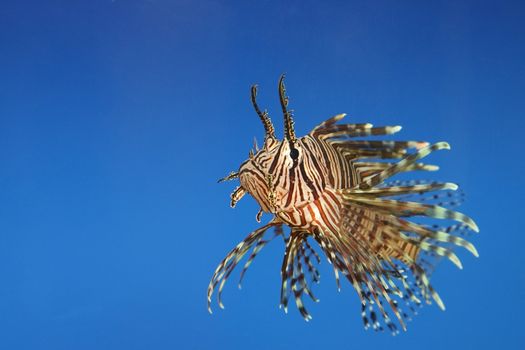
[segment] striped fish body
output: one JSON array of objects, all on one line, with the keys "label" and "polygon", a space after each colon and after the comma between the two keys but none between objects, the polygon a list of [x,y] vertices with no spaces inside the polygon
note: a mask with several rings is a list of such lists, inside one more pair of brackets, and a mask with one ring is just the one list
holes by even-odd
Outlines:
[{"label": "striped fish body", "polygon": [[[253,232],[228,253],[216,269],[208,288],[208,307],[210,311],[211,296],[217,288],[219,304],[222,308],[221,294],[226,281],[242,258],[251,250],[241,274],[241,279],[260,250],[275,236],[283,236],[286,245],[281,270],[281,305],[286,311],[290,295],[292,295],[300,313],[307,320],[312,319],[303,302],[304,294],[316,301],[308,281],[319,282],[319,273],[315,266],[322,259],[309,242],[309,237],[317,242],[327,259],[333,266],[338,289],[341,275],[354,287],[361,301],[361,314],[365,327],[381,331],[385,326],[395,335],[399,326],[404,329],[415,306],[434,301],[444,310],[444,304],[430,283],[430,274],[442,257],[446,258],[461,268],[461,262],[454,252],[454,246],[463,247],[477,257],[477,251],[472,244],[454,233],[479,230],[473,220],[464,214],[447,208],[446,204],[455,204],[441,199],[453,198],[457,185],[448,182],[402,181],[390,182],[389,178],[404,171],[435,171],[438,167],[418,162],[436,150],[450,149],[446,141],[430,145],[426,142],[406,141],[362,140],[363,137],[395,134],[400,130],[399,126],[374,127],[370,124],[338,124],[345,114],[337,115],[318,125],[306,136],[296,138],[282,76],[279,82],[279,95],[284,117],[285,138],[277,141],[273,126],[266,112],[261,112],[256,102],[256,86],[252,87],[252,103],[265,128],[265,138],[263,148],[250,151],[249,158],[237,170],[221,180],[239,179],[240,185],[231,195],[232,208],[248,192],[262,207],[256,217],[259,222],[263,211],[273,216],[271,221]],[[451,225],[421,223],[417,217],[459,222]],[[275,232],[273,237],[265,239],[265,233],[273,228]],[[289,236],[284,233],[284,226],[290,229]]]},{"label": "striped fish body", "polygon": [[[332,194],[335,190],[350,187],[356,176],[352,163],[345,160],[343,155],[328,143],[309,135],[297,140],[293,147],[287,142],[270,143],[241,165],[239,172],[241,187],[246,189],[248,193],[254,197],[264,211],[278,215],[287,225],[305,228],[312,220],[298,218],[304,216],[317,204],[323,202],[326,197],[325,191]],[[295,154],[295,158],[290,155]]]},{"label": "striped fish body", "polygon": [[[397,237],[390,237],[386,245],[381,241],[388,236],[382,233],[380,227],[364,228],[382,220],[382,215],[363,208],[353,208],[352,213],[344,212],[344,202],[341,190],[358,186],[362,180],[355,168],[353,159],[343,154],[340,149],[328,142],[314,130],[312,133],[296,140],[293,146],[285,141],[270,143],[242,164],[239,170],[241,187],[246,189],[249,194],[253,196],[260,205],[262,210],[276,215],[283,223],[294,229],[299,229],[312,236],[317,232],[323,232],[327,238],[337,237],[340,231],[358,236],[369,243],[380,256],[386,254],[391,258],[407,262],[415,260],[420,249],[416,246]],[[366,221],[367,216],[375,216],[375,221]],[[397,251],[402,251],[409,256],[409,260]],[[386,127],[384,133],[395,129],[391,127]],[[297,157],[292,157],[293,149]]]}]

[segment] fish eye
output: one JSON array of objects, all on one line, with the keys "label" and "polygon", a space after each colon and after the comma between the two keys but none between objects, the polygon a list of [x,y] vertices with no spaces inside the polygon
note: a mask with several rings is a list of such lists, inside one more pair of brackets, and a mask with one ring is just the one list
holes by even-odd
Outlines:
[{"label": "fish eye", "polygon": [[299,152],[296,148],[292,148],[290,151],[290,155],[293,160],[296,160],[299,156]]}]

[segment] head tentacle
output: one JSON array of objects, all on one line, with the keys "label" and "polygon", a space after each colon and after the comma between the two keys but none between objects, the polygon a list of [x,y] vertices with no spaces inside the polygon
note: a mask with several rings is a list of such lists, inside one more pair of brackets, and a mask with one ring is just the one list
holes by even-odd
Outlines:
[{"label": "head tentacle", "polygon": [[275,130],[267,112],[268,111],[261,112],[261,111],[256,101],[257,91],[257,86],[256,84],[251,87],[251,99],[253,106],[255,110],[262,122],[265,130],[265,141],[269,138],[273,139],[277,138],[275,136]]},{"label": "head tentacle", "polygon": [[282,74],[279,80],[279,94],[280,102],[282,110],[284,117],[284,124],[285,138],[292,144],[296,142],[296,138],[294,128],[294,123],[292,113],[292,111],[288,110],[288,104],[289,100],[286,94],[286,91],[284,83],[285,74]]}]

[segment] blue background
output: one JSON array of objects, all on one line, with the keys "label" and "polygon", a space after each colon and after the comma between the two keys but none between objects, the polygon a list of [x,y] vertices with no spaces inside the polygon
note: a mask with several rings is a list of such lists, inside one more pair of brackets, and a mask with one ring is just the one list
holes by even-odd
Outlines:
[{"label": "blue background", "polygon": [[[3,1],[0,6],[0,345],[1,349],[262,349],[396,348],[411,349],[524,348],[523,320],[525,301],[522,140],[525,104],[525,31],[523,2],[499,1],[340,1],[121,1]],[[436,178],[459,183],[469,196],[462,210],[476,218],[482,232],[472,239],[481,254],[479,260],[462,251],[463,272],[447,262],[441,263],[433,281],[448,309],[442,313],[436,306],[424,307],[406,332],[397,337],[363,330],[357,297],[348,283],[338,294],[327,261],[321,263],[322,283],[314,289],[322,303],[308,306],[314,319],[306,324],[293,306],[286,316],[278,307],[282,241],[276,240],[260,254],[246,277],[242,291],[237,290],[234,274],[224,293],[225,311],[215,306],[213,316],[206,311],[206,287],[216,265],[233,246],[259,225],[254,221],[258,207],[253,199],[243,199],[234,211],[227,204],[235,183],[216,185],[216,180],[234,169],[246,158],[254,136],[261,138],[263,129],[249,102],[249,85],[260,83],[259,104],[269,109],[278,130],[282,130],[277,95],[277,78],[284,71],[299,136],[335,113],[348,112],[347,121],[405,126],[397,139],[449,140],[453,150],[432,155],[429,161],[442,167]]]}]

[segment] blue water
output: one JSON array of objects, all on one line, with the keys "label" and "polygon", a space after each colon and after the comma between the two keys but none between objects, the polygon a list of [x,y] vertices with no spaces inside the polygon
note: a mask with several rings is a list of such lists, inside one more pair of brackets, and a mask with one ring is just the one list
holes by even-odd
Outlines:
[{"label": "blue water", "polygon": [[[358,1],[243,1],[235,2],[166,0],[30,1],[5,0],[0,5],[0,349],[382,349],[386,347],[409,349],[517,349],[525,347],[523,316],[525,309],[522,137],[525,121],[525,34],[523,2],[499,1]],[[215,182],[246,159],[254,135],[261,141],[263,129],[249,102],[249,85],[260,83],[259,104],[269,110],[280,134],[282,130],[277,93],[277,78],[286,71],[291,108],[295,110],[297,135],[303,135],[319,122],[337,113],[348,112],[348,121],[405,126],[397,139],[448,140],[453,149],[430,156],[429,161],[442,167],[434,178],[459,183],[469,196],[461,210],[477,219],[482,232],[472,239],[481,254],[478,260],[462,250],[463,271],[444,261],[434,276],[434,284],[448,308],[444,313],[435,306],[424,307],[406,332],[397,337],[362,330],[357,295],[347,283],[338,294],[329,264],[321,263],[322,283],[313,289],[322,302],[308,305],[314,319],[306,324],[292,304],[287,315],[278,308],[282,241],[274,240],[253,264],[239,292],[235,273],[224,292],[225,311],[214,305],[213,316],[206,311],[206,287],[216,265],[233,246],[259,225],[254,221],[258,207],[253,199],[243,199],[235,210],[229,209],[229,194],[236,184]]]}]

